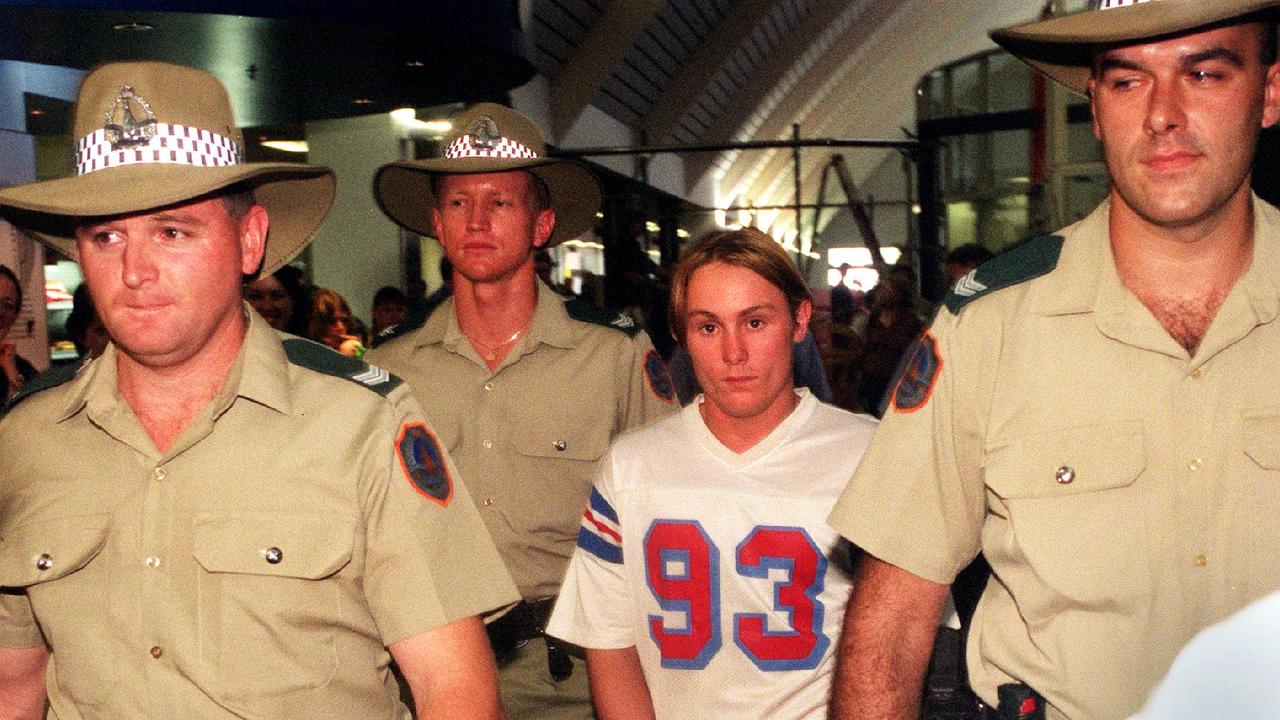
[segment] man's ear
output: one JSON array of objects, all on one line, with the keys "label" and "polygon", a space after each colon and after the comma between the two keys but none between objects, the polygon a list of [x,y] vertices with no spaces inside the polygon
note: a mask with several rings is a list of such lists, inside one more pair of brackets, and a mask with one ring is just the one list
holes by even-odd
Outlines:
[{"label": "man's ear", "polygon": [[1267,68],[1265,82],[1262,127],[1266,128],[1276,124],[1280,119],[1280,62],[1276,62]]},{"label": "man's ear", "polygon": [[264,257],[269,225],[269,217],[267,212],[262,206],[254,204],[239,221],[239,239],[242,256],[242,274],[249,275],[256,273],[261,266]]},{"label": "man's ear", "polygon": [[809,322],[812,316],[812,301],[806,299],[802,301],[797,308],[795,316],[795,325],[793,335],[793,342],[799,342],[804,339],[808,329]]},{"label": "man's ear", "polygon": [[538,216],[535,220],[535,229],[533,247],[540,248],[546,246],[554,230],[556,222],[556,215],[553,209],[548,208],[540,212]]}]

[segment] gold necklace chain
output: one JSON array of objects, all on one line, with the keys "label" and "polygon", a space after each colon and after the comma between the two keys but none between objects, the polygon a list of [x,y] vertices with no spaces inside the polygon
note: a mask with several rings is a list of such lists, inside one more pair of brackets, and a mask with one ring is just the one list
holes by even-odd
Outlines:
[{"label": "gold necklace chain", "polygon": [[482,357],[487,361],[491,362],[497,359],[498,351],[515,342],[523,333],[527,328],[528,324],[518,329],[507,339],[495,345],[488,345],[479,341],[472,336],[468,335],[473,344],[477,344],[489,349],[482,353]]}]

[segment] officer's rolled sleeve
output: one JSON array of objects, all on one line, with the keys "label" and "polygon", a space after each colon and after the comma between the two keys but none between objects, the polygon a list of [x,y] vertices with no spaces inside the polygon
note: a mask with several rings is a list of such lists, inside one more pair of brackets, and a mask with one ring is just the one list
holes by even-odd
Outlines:
[{"label": "officer's rolled sleeve", "polygon": [[446,501],[423,494],[414,486],[401,463],[397,441],[403,428],[420,423],[432,427],[404,387],[395,391],[394,404],[382,417],[383,421],[366,446],[369,471],[364,476],[360,490],[367,549],[363,589],[385,645],[424,631],[517,601],[519,596],[456,468],[441,443],[436,443],[452,482],[452,496]]},{"label": "officer's rolled sleeve", "polygon": [[0,647],[11,648],[28,648],[40,645],[44,642],[27,597],[20,589],[0,588]]},{"label": "officer's rolled sleeve", "polygon": [[619,394],[619,398],[625,398],[626,405],[619,410],[623,421],[620,430],[641,427],[671,414],[678,406],[674,388],[665,365],[658,355],[648,335],[642,331],[631,338],[629,345],[630,353],[620,355],[620,363],[616,377],[627,384],[626,392]]},{"label": "officer's rolled sleeve", "polygon": [[[827,520],[834,529],[862,549],[880,559],[933,582],[949,585],[978,552],[985,505],[981,469],[982,451],[978,428],[973,426],[976,401],[985,380],[973,372],[972,359],[982,360],[981,352],[973,353],[974,342],[957,343],[957,318],[945,309],[929,332],[936,341],[941,367],[926,403],[911,411],[899,410],[891,404],[857,470]],[[963,385],[956,382],[957,377],[965,378]]]}]

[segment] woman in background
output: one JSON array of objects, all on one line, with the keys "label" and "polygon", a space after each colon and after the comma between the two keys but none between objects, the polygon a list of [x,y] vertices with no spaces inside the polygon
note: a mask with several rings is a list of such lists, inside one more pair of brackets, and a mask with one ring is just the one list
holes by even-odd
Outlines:
[{"label": "woman in background", "polygon": [[26,383],[37,375],[36,369],[26,360],[17,354],[15,342],[5,338],[17,319],[22,307],[22,290],[16,274],[7,266],[0,264],[0,403],[6,402],[24,387]]}]

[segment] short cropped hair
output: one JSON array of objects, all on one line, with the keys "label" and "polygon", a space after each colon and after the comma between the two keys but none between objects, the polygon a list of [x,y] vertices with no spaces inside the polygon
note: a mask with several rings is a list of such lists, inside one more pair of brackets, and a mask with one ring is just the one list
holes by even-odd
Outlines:
[{"label": "short cropped hair", "polygon": [[780,290],[786,299],[793,321],[803,301],[812,302],[812,297],[803,278],[785,250],[767,234],[755,228],[744,228],[736,231],[723,230],[713,231],[703,235],[689,247],[677,265],[672,282],[669,319],[673,335],[682,344],[685,340],[685,319],[687,315],[687,295],[689,282],[695,270],[712,263],[721,263],[745,268],[759,275]]},{"label": "short cropped hair", "polygon": [[229,216],[234,219],[243,218],[256,203],[252,190],[245,186],[235,185],[217,194]]}]

